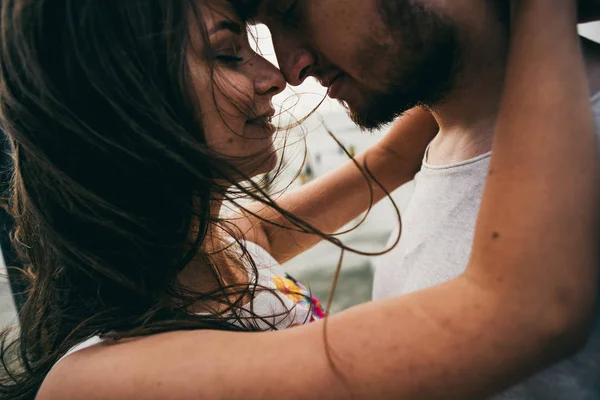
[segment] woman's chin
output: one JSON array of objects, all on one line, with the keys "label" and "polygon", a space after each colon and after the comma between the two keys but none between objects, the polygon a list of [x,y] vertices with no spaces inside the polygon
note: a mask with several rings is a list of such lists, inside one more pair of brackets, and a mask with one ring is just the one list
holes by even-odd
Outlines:
[{"label": "woman's chin", "polygon": [[279,159],[278,155],[275,149],[272,147],[265,153],[266,157],[259,163],[253,176],[261,175],[266,174],[272,171],[277,167]]},{"label": "woman's chin", "polygon": [[244,175],[240,180],[245,180],[256,177],[262,175],[267,174],[275,169],[278,165],[279,158],[277,152],[273,146],[272,147],[261,152],[261,154],[255,157],[252,162],[240,167]]}]

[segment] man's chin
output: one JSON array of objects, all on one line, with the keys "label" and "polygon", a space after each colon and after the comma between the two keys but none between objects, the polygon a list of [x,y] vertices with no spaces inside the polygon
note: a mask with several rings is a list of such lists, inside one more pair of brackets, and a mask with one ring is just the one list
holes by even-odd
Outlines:
[{"label": "man's chin", "polygon": [[418,105],[418,103],[398,105],[398,103],[384,102],[372,102],[370,106],[356,107],[352,107],[344,102],[343,104],[351,120],[361,129],[367,131],[373,131],[382,129],[386,125],[391,123],[407,111]]},{"label": "man's chin", "polygon": [[361,130],[368,131],[373,131],[378,130],[382,128],[387,124],[393,121],[395,118],[388,118],[384,120],[375,119],[367,113],[363,112],[353,112],[352,110],[348,110],[348,114],[351,119]]}]

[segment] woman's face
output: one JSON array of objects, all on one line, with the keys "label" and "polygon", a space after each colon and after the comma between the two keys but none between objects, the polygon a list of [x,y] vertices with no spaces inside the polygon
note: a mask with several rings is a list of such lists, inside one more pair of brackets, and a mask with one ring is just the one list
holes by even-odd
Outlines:
[{"label": "woman's face", "polygon": [[[239,20],[226,0],[198,0],[197,5],[210,42],[208,48],[194,12],[191,18],[191,47],[188,54],[188,60],[195,96],[199,103],[200,115],[207,145],[211,150],[216,152],[248,176],[252,176],[270,171],[278,163],[273,141],[275,127],[269,122],[275,113],[272,103],[272,98],[284,89],[286,83],[282,74],[276,67],[255,52],[249,44],[246,26]],[[214,70],[209,67],[211,60],[214,64]]]}]

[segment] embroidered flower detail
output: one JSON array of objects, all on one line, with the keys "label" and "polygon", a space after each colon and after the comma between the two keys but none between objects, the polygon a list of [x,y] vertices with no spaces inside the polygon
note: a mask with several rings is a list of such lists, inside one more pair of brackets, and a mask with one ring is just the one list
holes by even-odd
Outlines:
[{"label": "embroidered flower detail", "polygon": [[316,297],[312,296],[310,290],[290,276],[286,274],[285,276],[277,276],[273,277],[273,282],[279,291],[286,296],[296,304],[312,310],[311,317],[309,322],[324,318],[325,314],[324,310],[320,302]]}]

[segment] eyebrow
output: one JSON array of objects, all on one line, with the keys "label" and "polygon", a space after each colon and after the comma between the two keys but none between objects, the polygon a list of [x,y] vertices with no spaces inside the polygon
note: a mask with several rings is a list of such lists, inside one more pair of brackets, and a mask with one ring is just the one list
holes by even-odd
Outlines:
[{"label": "eyebrow", "polygon": [[241,25],[237,23],[230,20],[223,20],[216,24],[216,26],[212,28],[209,32],[209,35],[212,35],[218,32],[223,30],[227,30],[232,32],[236,34],[240,34],[242,33],[242,29]]}]

